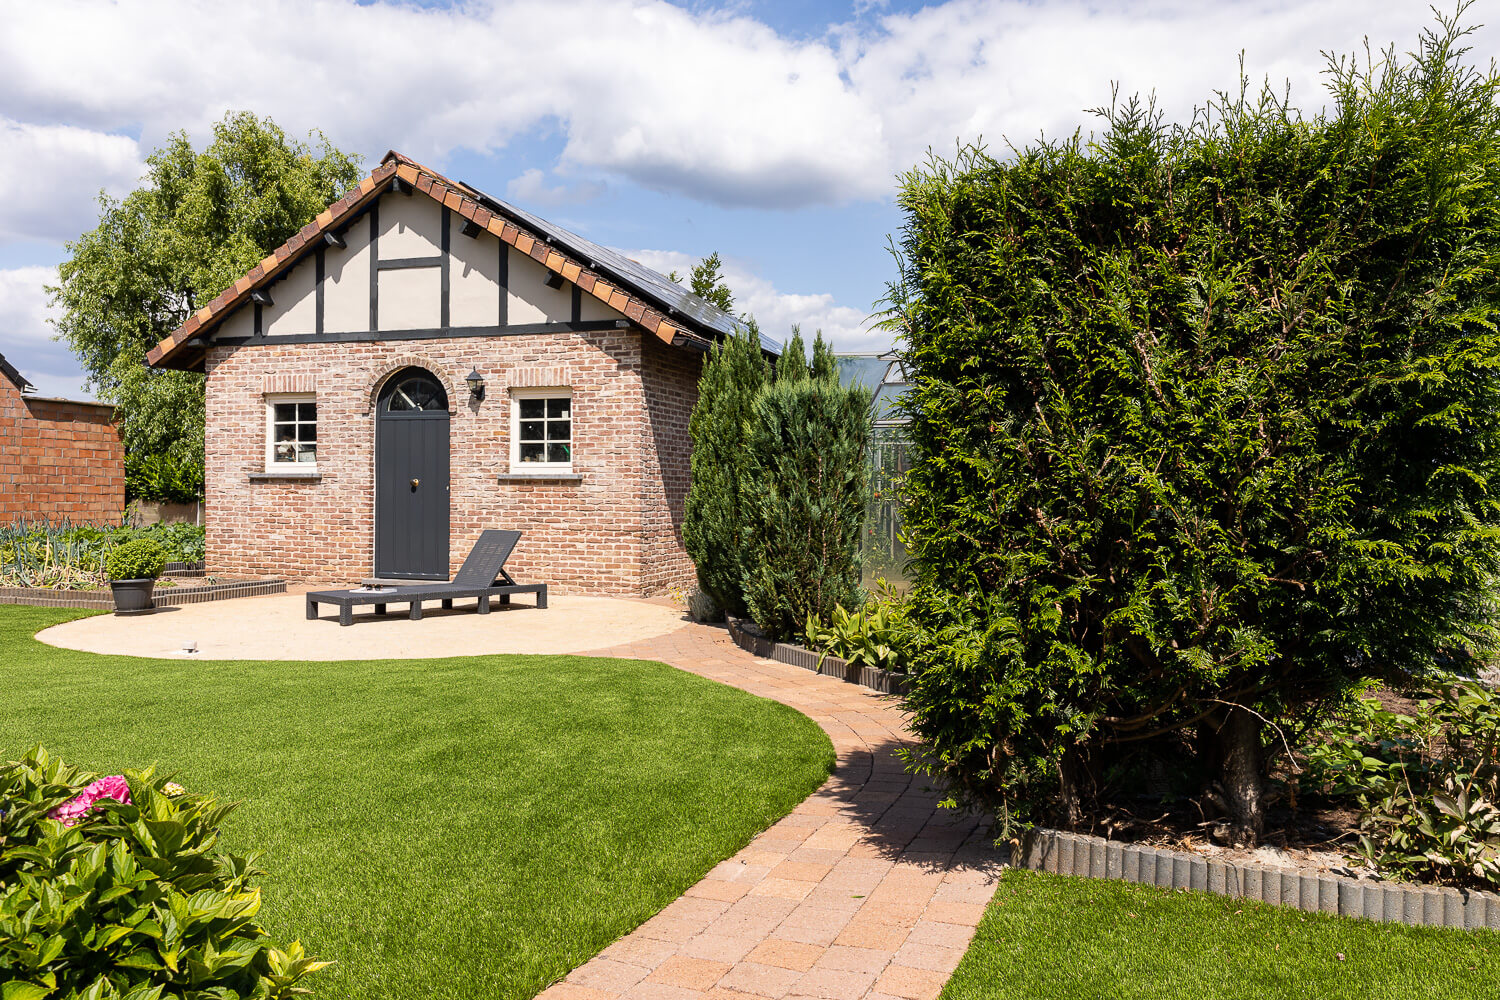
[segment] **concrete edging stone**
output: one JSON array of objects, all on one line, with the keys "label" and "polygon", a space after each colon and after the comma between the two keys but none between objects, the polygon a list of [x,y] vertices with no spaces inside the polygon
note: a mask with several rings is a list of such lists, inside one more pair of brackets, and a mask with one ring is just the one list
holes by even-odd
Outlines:
[{"label": "concrete edging stone", "polygon": [[[159,589],[153,595],[153,602],[159,606],[175,606],[244,597],[286,593],[286,581],[280,578],[264,578],[255,580],[228,581],[221,583],[181,586]],[[114,606],[112,593],[108,590],[80,591],[57,590],[41,588],[0,588],[0,604],[14,604],[30,606],[111,610]]]},{"label": "concrete edging stone", "polygon": [[824,656],[818,652],[794,644],[774,642],[762,636],[752,623],[730,618],[729,629],[733,641],[742,648],[757,656],[764,657],[860,685],[884,694],[902,694],[906,692],[907,678],[904,674],[851,664],[846,660],[832,655]]},{"label": "concrete edging stone", "polygon": [[1375,881],[1254,864],[1215,861],[1189,854],[1040,828],[1026,837],[1020,855],[1020,867],[1065,875],[1118,879],[1166,888],[1205,891],[1234,898],[1251,899],[1307,911],[1416,925],[1500,931],[1500,894],[1482,891]]}]

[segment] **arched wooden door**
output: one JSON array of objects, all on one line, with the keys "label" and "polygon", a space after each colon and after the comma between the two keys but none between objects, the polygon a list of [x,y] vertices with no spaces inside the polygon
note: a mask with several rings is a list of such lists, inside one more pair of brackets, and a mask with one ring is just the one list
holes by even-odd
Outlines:
[{"label": "arched wooden door", "polygon": [[447,395],[440,381],[426,369],[411,367],[392,374],[379,394],[376,421],[375,495],[375,573],[377,577],[422,580],[448,580],[449,559],[450,428]]}]

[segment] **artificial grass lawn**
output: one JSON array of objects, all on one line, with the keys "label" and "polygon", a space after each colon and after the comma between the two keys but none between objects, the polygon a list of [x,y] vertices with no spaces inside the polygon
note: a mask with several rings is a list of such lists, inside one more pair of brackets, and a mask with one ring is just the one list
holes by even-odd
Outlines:
[{"label": "artificial grass lawn", "polygon": [[943,1000],[1116,1000],[1239,1000],[1302,1000],[1417,1000],[1425,998],[1492,1000],[1500,994],[1500,934],[1416,927],[1313,914],[1198,892],[1171,891],[1113,880],[1085,879],[1008,869],[967,953],[942,995]]},{"label": "artificial grass lawn", "polygon": [[79,616],[79,612],[0,605],[0,760],[17,758],[36,741],[71,763],[106,774],[155,763],[187,787],[244,803],[226,822],[224,846],[237,853],[264,849],[264,923],[282,941],[298,936],[313,954],[339,962],[310,983],[325,998],[528,998],[660,909],[817,787],[832,769],[833,747],[815,723],[789,708],[654,662],[559,656],[488,656],[437,660],[316,663],[150,660],[59,650],[31,638],[41,628]]}]

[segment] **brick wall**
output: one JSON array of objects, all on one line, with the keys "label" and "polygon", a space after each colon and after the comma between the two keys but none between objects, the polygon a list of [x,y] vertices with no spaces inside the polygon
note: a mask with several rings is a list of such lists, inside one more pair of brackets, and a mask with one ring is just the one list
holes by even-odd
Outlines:
[{"label": "brick wall", "polygon": [[[431,370],[447,386],[450,408],[450,572],[455,570],[485,527],[514,528],[525,532],[507,567],[518,580],[550,583],[558,592],[643,596],[684,579],[679,526],[687,471],[687,417],[696,393],[696,357],[671,350],[634,330],[323,345],[260,344],[210,348],[207,358],[206,518],[209,573],[283,574],[295,580],[353,582],[373,572],[375,398],[386,375],[411,364]],[[574,467],[582,482],[498,481],[510,466],[510,387],[560,384],[572,388]],[[252,478],[265,469],[266,392],[315,392],[318,406],[318,481]],[[486,399],[475,404],[463,380],[472,366],[486,378]]]},{"label": "brick wall", "polygon": [[642,448],[647,470],[647,488],[643,499],[642,522],[647,556],[641,569],[649,591],[662,592],[675,587],[689,592],[696,583],[696,570],[683,545],[681,529],[690,476],[691,441],[688,422],[697,399],[704,355],[668,347],[654,338],[645,338],[643,376],[647,418],[641,423]]},{"label": "brick wall", "polygon": [[40,518],[114,522],[119,520],[124,508],[123,450],[108,406],[23,396],[9,380],[0,376],[0,523]]}]

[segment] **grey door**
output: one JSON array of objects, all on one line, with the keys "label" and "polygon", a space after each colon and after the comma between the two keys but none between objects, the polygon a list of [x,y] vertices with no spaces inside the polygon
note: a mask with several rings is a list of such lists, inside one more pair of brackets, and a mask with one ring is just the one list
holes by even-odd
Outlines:
[{"label": "grey door", "polygon": [[438,379],[422,368],[407,368],[390,377],[379,396],[376,431],[375,574],[380,577],[426,580],[447,580],[449,563],[449,416],[446,393]]}]

